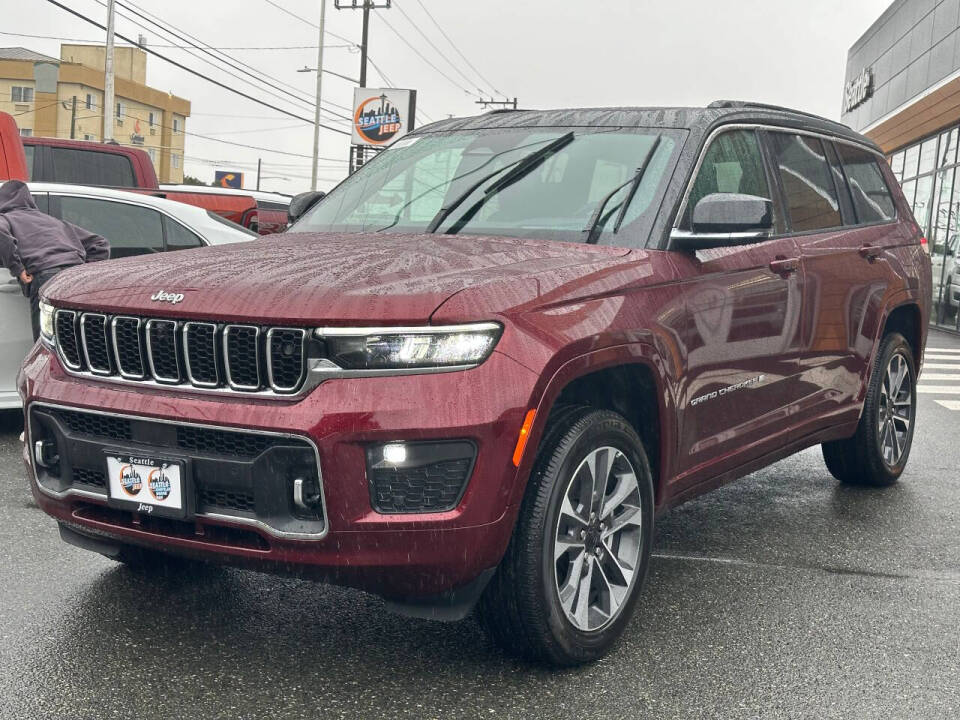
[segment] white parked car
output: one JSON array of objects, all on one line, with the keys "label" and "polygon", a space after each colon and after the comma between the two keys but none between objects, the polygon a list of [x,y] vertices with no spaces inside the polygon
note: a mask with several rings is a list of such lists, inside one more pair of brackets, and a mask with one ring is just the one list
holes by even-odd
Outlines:
[{"label": "white parked car", "polygon": [[[50,183],[30,183],[29,187],[40,209],[56,217],[106,237],[111,244],[111,258],[117,258],[255,240],[258,235],[207,210],[149,195],[102,188]],[[15,381],[20,366],[33,344],[28,301],[22,294],[17,279],[10,277],[5,281],[0,278],[0,410],[21,407]]]}]

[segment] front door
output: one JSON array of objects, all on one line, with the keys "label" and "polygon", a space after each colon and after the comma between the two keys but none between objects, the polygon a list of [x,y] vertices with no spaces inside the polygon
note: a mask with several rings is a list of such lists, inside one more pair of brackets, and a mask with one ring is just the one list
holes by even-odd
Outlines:
[{"label": "front door", "polygon": [[[803,395],[796,382],[802,323],[802,277],[797,244],[791,237],[778,237],[748,245],[673,254],[683,282],[684,316],[682,342],[686,357],[677,403],[680,413],[679,458],[675,483],[678,491],[762,455],[775,433],[783,431],[790,422],[791,408]],[[741,193],[773,199],[770,179],[760,148],[760,139],[755,130],[736,129],[718,135],[707,150],[691,190],[680,227],[688,226],[693,207],[700,198],[713,193]],[[777,217],[774,224],[782,230],[782,219]]]}]

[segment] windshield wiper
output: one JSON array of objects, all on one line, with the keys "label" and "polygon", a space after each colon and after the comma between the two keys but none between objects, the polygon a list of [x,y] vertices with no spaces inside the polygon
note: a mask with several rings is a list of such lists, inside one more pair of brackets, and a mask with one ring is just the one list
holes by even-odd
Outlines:
[{"label": "windshield wiper", "polygon": [[[628,209],[638,190],[643,177],[650,162],[660,143],[660,136],[657,136],[645,155],[641,163],[633,177],[614,189],[605,196],[592,216],[589,223],[583,232],[588,233],[584,243],[595,244],[611,215],[619,209],[618,216],[613,228],[614,233],[618,232]],[[602,214],[608,202],[626,186],[630,186],[630,190],[622,202],[615,206],[605,215]]]},{"label": "windshield wiper", "polygon": [[539,149],[490,173],[472,185],[448,204],[442,207],[426,228],[426,233],[435,233],[441,224],[467,199],[488,181],[512,167],[509,172],[485,190],[484,195],[458,222],[447,231],[451,234],[455,234],[471,219],[487,200],[501,190],[513,184],[526,176],[552,155],[568,145],[575,139],[572,131],[561,136]]}]

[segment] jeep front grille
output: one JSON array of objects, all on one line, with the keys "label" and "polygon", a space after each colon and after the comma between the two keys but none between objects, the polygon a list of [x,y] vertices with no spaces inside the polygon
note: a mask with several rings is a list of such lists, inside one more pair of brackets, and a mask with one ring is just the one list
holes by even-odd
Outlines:
[{"label": "jeep front grille", "polygon": [[56,310],[55,325],[57,351],[64,365],[72,372],[133,382],[154,382],[173,387],[284,395],[294,394],[302,388],[306,375],[306,331],[299,328],[267,327],[194,321],[179,321],[66,310]]}]

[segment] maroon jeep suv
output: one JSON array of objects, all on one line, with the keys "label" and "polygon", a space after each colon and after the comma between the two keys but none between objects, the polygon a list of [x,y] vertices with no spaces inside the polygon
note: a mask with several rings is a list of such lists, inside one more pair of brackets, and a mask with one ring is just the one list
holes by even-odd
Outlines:
[{"label": "maroon jeep suv", "polygon": [[311,207],[280,240],[114,261],[65,271],[45,289],[42,340],[25,361],[19,383],[26,415],[25,457],[36,502],[58,522],[63,540],[145,569],[200,559],[303,575],[379,593],[398,612],[455,620],[477,607],[482,623],[505,649],[563,666],[605,654],[629,623],[649,563],[655,518],[673,506],[812,445],[821,444],[827,469],[843,483],[893,484],[905,469],[915,423],[916,387],[930,310],[931,269],[924,238],[877,146],[841,124],[783,108],[720,100],[706,108],[638,108],[498,112],[435,123],[403,138]]}]

